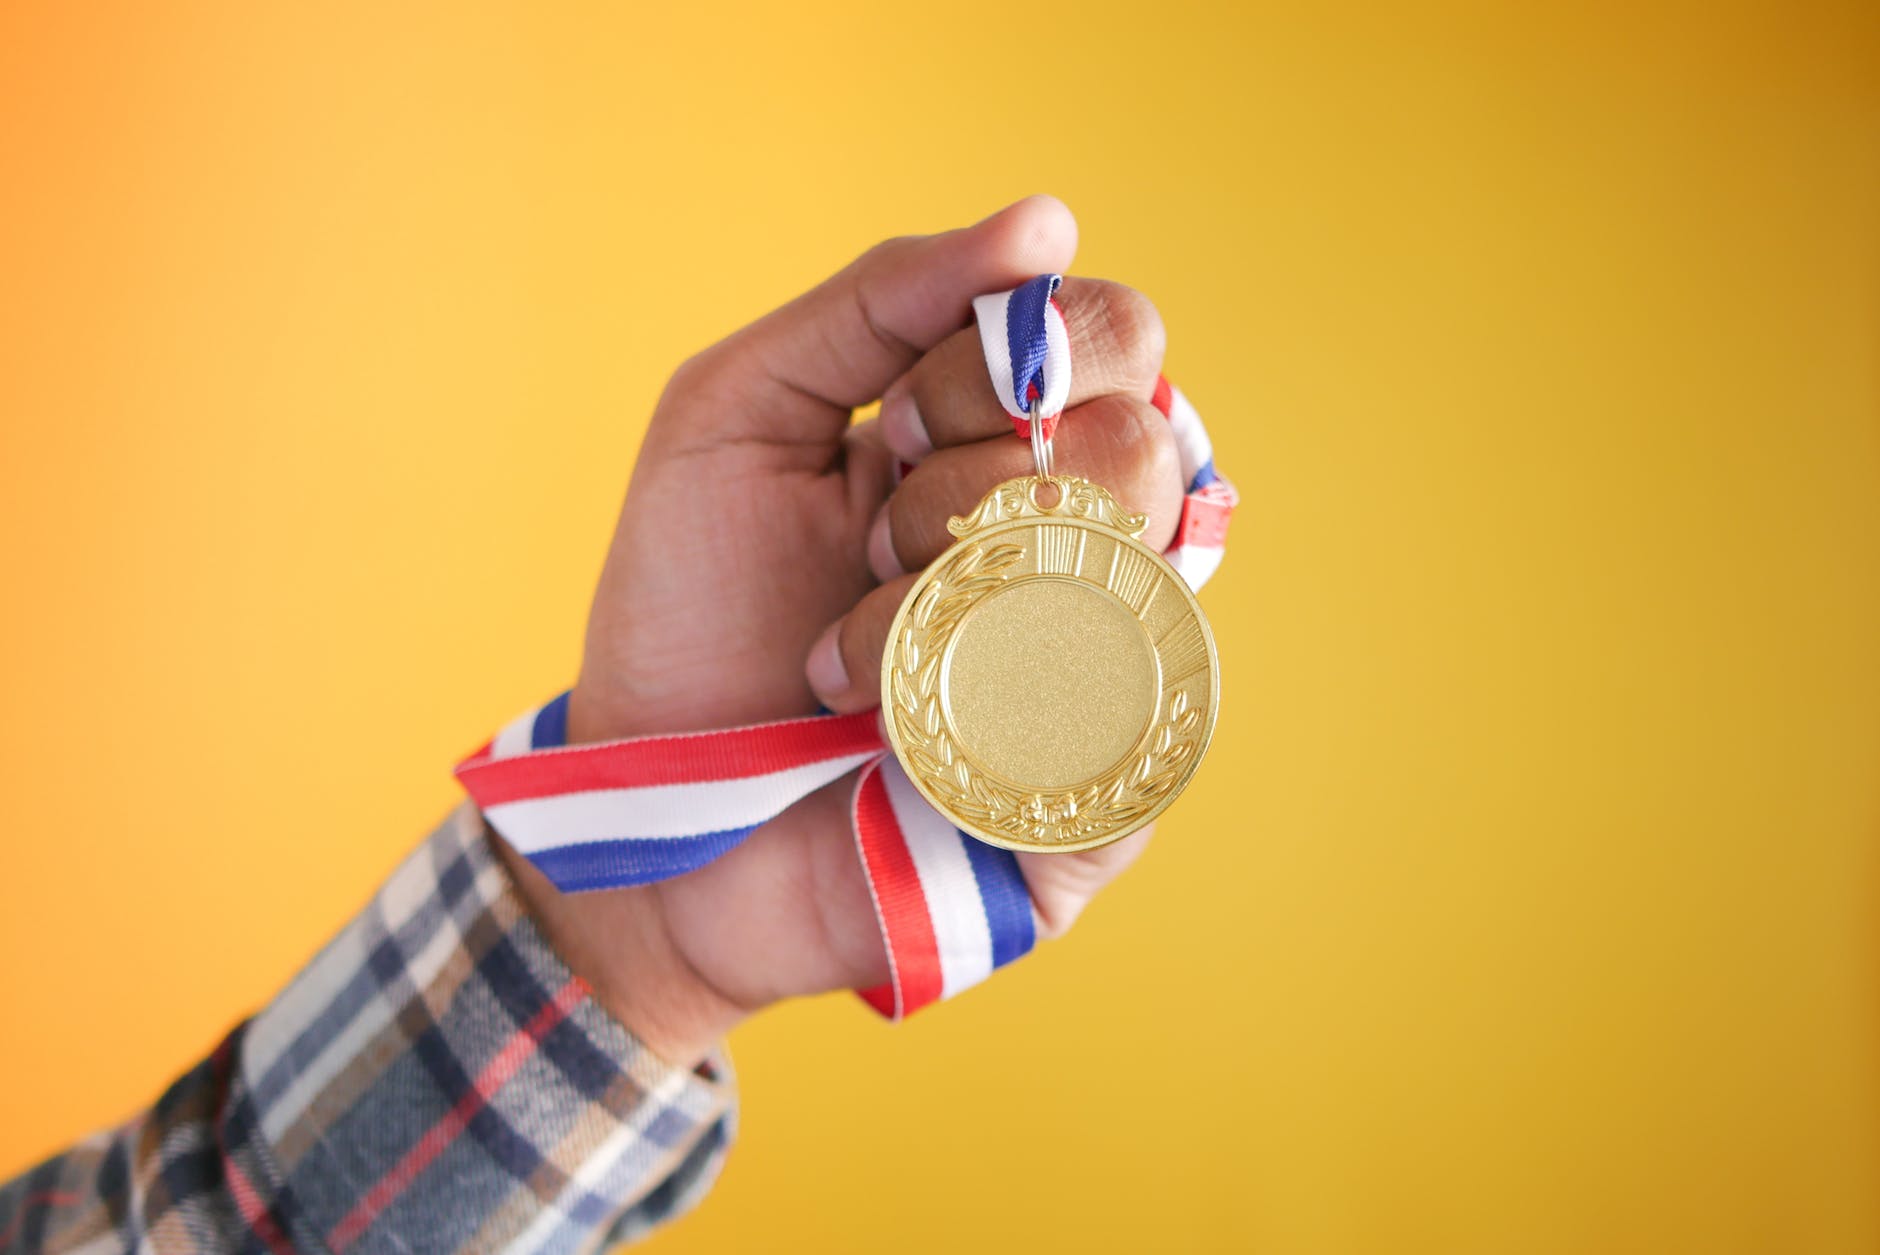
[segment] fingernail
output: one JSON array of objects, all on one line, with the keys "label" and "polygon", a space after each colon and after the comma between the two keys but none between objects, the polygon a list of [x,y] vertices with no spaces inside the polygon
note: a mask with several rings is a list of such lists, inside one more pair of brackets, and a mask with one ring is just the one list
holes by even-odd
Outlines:
[{"label": "fingernail", "polygon": [[839,635],[840,621],[827,627],[813,645],[806,662],[806,675],[813,692],[824,698],[838,696],[846,692],[849,686],[846,670],[839,648]]},{"label": "fingernail", "polygon": [[917,463],[934,450],[910,390],[892,386],[883,398],[879,414],[882,436],[889,449],[905,462]]},{"label": "fingernail", "polygon": [[884,502],[878,511],[871,525],[866,545],[866,551],[870,567],[876,578],[884,583],[899,576],[904,572],[894,548],[890,527],[889,503]]}]

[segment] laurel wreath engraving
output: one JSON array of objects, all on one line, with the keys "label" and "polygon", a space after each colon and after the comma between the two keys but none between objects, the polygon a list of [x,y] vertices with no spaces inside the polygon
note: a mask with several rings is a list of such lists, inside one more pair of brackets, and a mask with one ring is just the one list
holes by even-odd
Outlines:
[{"label": "laurel wreath engraving", "polygon": [[[1140,822],[1179,782],[1185,765],[1197,750],[1202,717],[1184,692],[1177,692],[1138,747],[1099,779],[1075,790],[1029,791],[1017,789],[976,769],[955,742],[942,712],[939,668],[948,644],[968,610],[981,598],[1012,577],[1026,551],[1014,543],[971,543],[938,569],[907,614],[896,645],[890,682],[892,713],[902,756],[912,774],[946,810],[1014,843],[1046,847],[1079,844]],[[994,509],[1009,483],[982,502],[973,519]],[[1067,490],[1059,506],[1073,501]]]}]

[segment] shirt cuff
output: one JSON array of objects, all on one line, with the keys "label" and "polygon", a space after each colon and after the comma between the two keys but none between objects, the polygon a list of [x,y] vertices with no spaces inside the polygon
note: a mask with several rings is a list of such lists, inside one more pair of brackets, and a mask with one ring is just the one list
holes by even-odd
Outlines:
[{"label": "shirt cuff", "polygon": [[636,1235],[696,1204],[716,1177],[734,1132],[735,1082],[721,1052],[695,1070],[676,1069],[656,1056],[598,1004],[536,928],[497,858],[478,812],[465,803],[398,868],[374,899],[249,1026],[240,1043],[238,1076],[224,1131],[237,1206],[259,1212],[294,1248],[333,1251],[575,1250]]}]

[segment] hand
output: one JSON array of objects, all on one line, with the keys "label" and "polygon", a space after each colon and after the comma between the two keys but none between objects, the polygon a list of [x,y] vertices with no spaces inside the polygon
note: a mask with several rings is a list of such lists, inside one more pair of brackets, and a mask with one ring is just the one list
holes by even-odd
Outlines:
[{"label": "hand", "polygon": [[[811,713],[819,701],[840,712],[874,707],[887,625],[913,577],[947,545],[946,518],[969,509],[996,482],[1030,472],[1030,455],[991,389],[971,319],[971,298],[1071,264],[1076,225],[1060,201],[1034,196],[964,230],[880,244],[822,285],[688,361],[674,373],[649,426],[592,609],[582,670],[570,701],[571,742],[714,728]],[[888,967],[849,823],[850,779],[811,795],[720,860],[672,882],[564,896],[515,851],[497,844],[549,938],[610,1009],[672,1063],[692,1063],[749,1011],[789,996],[882,983]],[[1162,325],[1148,300],[1121,285],[1071,279],[1060,289],[1075,365],[1070,406],[1057,430],[1057,466],[1106,484],[1128,508],[1150,514],[1146,542],[1159,549],[1170,540],[1183,496],[1175,452],[1163,420],[1149,403],[1162,360]],[[1066,929],[1090,897],[1141,851],[1147,832],[1087,854],[1024,856],[1024,873],[1049,935]],[[853,408],[881,398],[880,420],[851,426]],[[893,490],[895,458],[918,464]]]}]

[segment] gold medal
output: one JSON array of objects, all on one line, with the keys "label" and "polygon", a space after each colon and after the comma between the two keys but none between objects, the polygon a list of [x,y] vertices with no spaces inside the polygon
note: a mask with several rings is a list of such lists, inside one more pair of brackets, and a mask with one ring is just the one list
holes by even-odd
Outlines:
[{"label": "gold medal", "polygon": [[1125,512],[1106,490],[1082,478],[1050,475],[1049,443],[1033,438],[1040,474],[1002,482],[969,515],[949,521],[956,542],[918,578],[893,620],[882,670],[882,707],[892,749],[919,792],[958,828],[992,844],[1019,851],[1076,851],[1102,846],[1145,826],[1170,804],[1194,773],[1210,741],[1219,703],[1218,657],[1209,625],[1190,589],[1172,567],[1140,540],[1147,518]]}]

